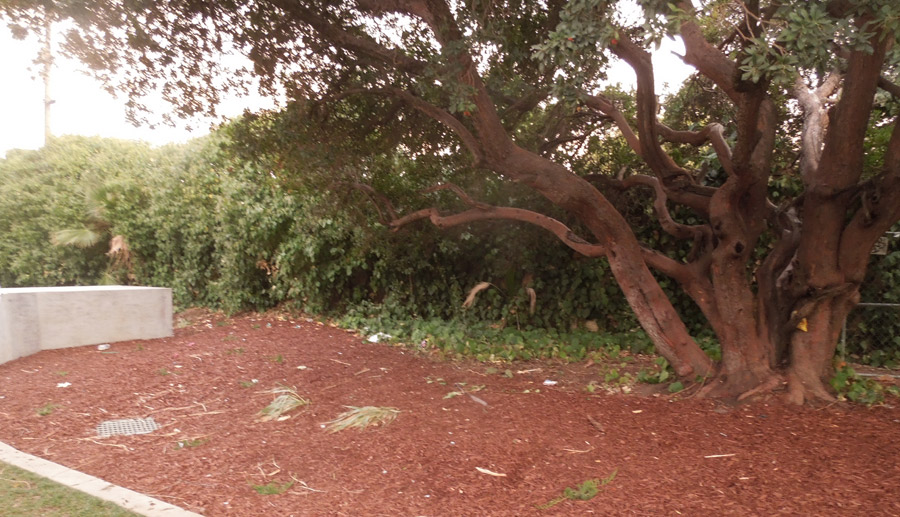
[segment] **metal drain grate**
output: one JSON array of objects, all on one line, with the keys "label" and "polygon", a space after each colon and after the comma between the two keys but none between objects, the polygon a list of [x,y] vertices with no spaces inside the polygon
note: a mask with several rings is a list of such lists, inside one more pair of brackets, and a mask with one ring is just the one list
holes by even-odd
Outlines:
[{"label": "metal drain grate", "polygon": [[98,425],[97,432],[99,436],[105,438],[114,435],[124,435],[147,434],[159,429],[158,424],[151,418],[142,419],[126,419],[105,421]]}]

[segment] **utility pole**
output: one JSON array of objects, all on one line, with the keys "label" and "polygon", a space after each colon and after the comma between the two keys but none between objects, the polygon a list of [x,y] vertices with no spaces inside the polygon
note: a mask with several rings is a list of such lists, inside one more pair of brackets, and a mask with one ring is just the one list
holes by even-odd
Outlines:
[{"label": "utility pole", "polygon": [[53,59],[51,43],[51,36],[52,22],[49,8],[45,8],[44,23],[43,46],[40,59],[42,63],[43,67],[41,75],[44,83],[44,146],[48,144],[52,136],[51,129],[51,106],[54,102],[51,97],[50,90],[50,78]]}]

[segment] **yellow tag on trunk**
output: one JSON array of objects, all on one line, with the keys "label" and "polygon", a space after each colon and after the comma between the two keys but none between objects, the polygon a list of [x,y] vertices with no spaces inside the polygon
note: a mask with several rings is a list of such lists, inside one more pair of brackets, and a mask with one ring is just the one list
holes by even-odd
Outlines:
[{"label": "yellow tag on trunk", "polygon": [[796,328],[804,332],[808,332],[808,325],[807,320],[808,319],[804,318],[797,324]]}]

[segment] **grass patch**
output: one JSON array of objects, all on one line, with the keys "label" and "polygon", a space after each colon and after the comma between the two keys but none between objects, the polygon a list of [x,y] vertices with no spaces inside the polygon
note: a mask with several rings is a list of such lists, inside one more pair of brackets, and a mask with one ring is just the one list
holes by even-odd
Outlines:
[{"label": "grass patch", "polygon": [[98,499],[11,465],[0,462],[0,514],[6,517],[135,517],[140,515],[124,509],[112,503]]},{"label": "grass patch", "polygon": [[43,406],[37,409],[36,411],[39,416],[47,416],[53,413],[56,408],[60,407],[56,404],[52,403],[48,403]]},{"label": "grass patch", "polygon": [[364,332],[369,335],[379,332],[393,336],[395,341],[407,344],[411,347],[451,359],[472,358],[481,361],[507,361],[541,359],[560,359],[570,361],[581,361],[588,358],[595,352],[609,353],[648,354],[653,353],[653,345],[648,336],[640,330],[610,333],[597,333],[579,329],[568,331],[529,327],[498,327],[485,322],[445,321],[436,319],[420,320],[396,320],[384,318],[362,318],[349,315],[337,322],[343,327]]},{"label": "grass patch", "polygon": [[327,422],[327,429],[332,433],[351,428],[356,428],[362,430],[366,429],[369,425],[387,425],[395,419],[399,413],[397,408],[367,406],[363,407],[344,406],[349,410],[339,415],[335,420]]},{"label": "grass patch", "polygon": [[254,491],[261,495],[278,495],[283,493],[293,486],[293,481],[282,483],[278,483],[273,481],[262,485],[251,485]]},{"label": "grass patch", "polygon": [[277,395],[273,402],[261,410],[258,415],[258,421],[284,420],[290,417],[284,414],[287,413],[298,407],[309,405],[310,401],[302,397],[297,393],[295,388],[280,387],[264,392]]},{"label": "grass patch", "polygon": [[617,468],[607,477],[603,479],[591,479],[587,480],[575,487],[566,487],[562,496],[556,498],[544,504],[538,506],[539,509],[547,509],[565,500],[589,500],[595,497],[599,492],[600,488],[607,485],[613,481],[617,473]]}]

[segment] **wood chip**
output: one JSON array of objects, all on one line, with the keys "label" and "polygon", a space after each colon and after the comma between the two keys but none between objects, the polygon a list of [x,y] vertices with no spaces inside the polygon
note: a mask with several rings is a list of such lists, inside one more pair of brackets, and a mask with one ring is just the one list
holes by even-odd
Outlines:
[{"label": "wood chip", "polygon": [[508,476],[504,473],[500,473],[494,472],[490,470],[479,467],[475,467],[477,471],[478,471],[484,474],[497,477],[505,477]]},{"label": "wood chip", "polygon": [[484,406],[488,406],[489,405],[487,402],[480,398],[470,393],[466,393],[473,401],[480,404]]},{"label": "wood chip", "polygon": [[732,457],[737,455],[733,453],[729,454],[725,454],[711,455],[704,456],[704,458],[717,458]]},{"label": "wood chip", "polygon": [[595,428],[600,432],[605,434],[605,431],[602,425],[589,415],[586,415],[586,416],[588,420],[594,428]]}]

